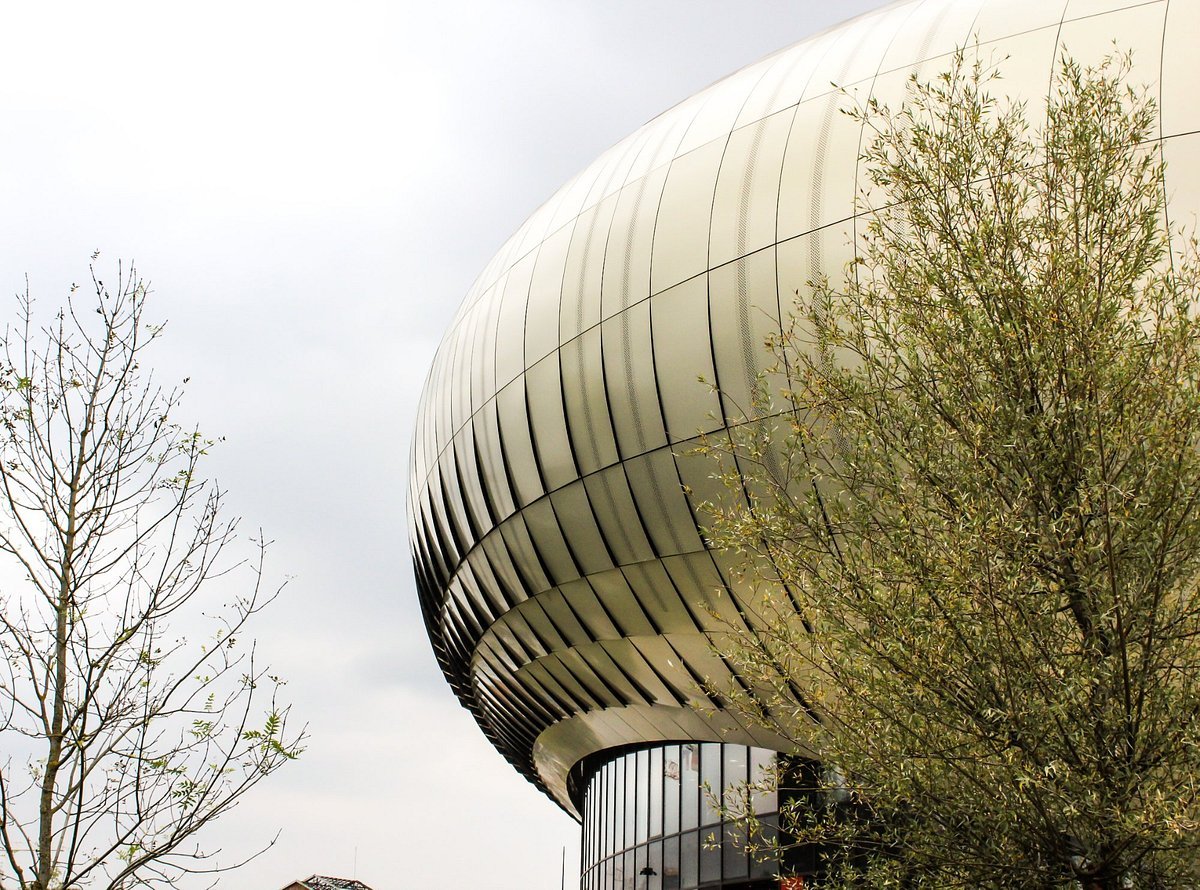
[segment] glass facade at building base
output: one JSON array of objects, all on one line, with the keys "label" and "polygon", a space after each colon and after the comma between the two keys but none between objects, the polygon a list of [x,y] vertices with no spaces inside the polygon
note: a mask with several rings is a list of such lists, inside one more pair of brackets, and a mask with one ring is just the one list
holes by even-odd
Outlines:
[{"label": "glass facade at building base", "polygon": [[[583,839],[582,890],[700,890],[707,887],[728,890],[779,890],[779,862],[762,852],[747,852],[745,825],[722,818],[722,808],[753,811],[768,836],[778,831],[779,794],[774,790],[775,751],[732,744],[684,742],[676,744],[638,746],[611,753],[609,759],[588,761],[577,770],[578,787],[582,789]],[[789,890],[804,886],[793,879],[787,879]]]}]

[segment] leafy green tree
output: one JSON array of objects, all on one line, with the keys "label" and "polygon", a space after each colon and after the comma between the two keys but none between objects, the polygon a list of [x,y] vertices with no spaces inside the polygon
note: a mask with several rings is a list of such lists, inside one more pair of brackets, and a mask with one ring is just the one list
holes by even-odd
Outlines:
[{"label": "leafy green tree", "polygon": [[240,592],[222,575],[238,566],[227,554],[238,523],[222,516],[222,492],[198,474],[210,440],[173,419],[181,391],[161,388],[143,363],[145,351],[162,330],[144,321],[147,289],[131,268],[111,291],[93,275],[95,301],[72,297],[44,328],[36,324],[28,291],[20,301],[21,317],[0,343],[0,753],[0,886],[34,890],[85,887],[173,886],[185,874],[221,870],[198,844],[197,835],[276,769],[297,756],[304,733],[286,729],[287,708],[275,698],[279,682],[256,661],[253,643],[242,639],[248,623],[279,591],[262,588],[263,541],[245,569],[252,574]]},{"label": "leafy green tree", "polygon": [[738,665],[752,692],[728,691],[733,703],[827,765],[815,785],[826,804],[792,812],[793,834],[825,849],[829,880],[873,886],[1028,888],[1172,888],[1196,885],[1200,794],[1200,329],[1195,318],[1200,272],[1193,241],[1168,230],[1154,100],[1129,85],[1129,58],[1113,58],[1095,69],[1062,62],[1042,127],[1032,128],[1024,103],[996,99],[997,73],[960,55],[949,72],[929,82],[914,81],[899,111],[871,105],[860,112],[877,136],[864,154],[875,201],[844,283],[814,282],[789,332],[772,345],[790,384],[780,397],[764,398],[731,444],[710,443],[737,498],[713,507],[715,544],[741,555],[762,600],[754,632],[731,630],[717,645]]}]

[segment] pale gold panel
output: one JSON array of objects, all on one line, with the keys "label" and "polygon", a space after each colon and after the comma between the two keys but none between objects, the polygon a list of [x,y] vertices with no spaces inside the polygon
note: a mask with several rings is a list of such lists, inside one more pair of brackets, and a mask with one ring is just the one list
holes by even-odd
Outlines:
[{"label": "pale gold panel", "polygon": [[839,93],[830,92],[826,96],[802,103],[798,108],[783,163],[779,202],[778,236],[781,240],[816,229],[831,222],[849,217],[852,213],[860,131],[860,125],[841,111],[849,106],[849,100]]},{"label": "pale gold panel", "polygon": [[526,368],[531,366],[557,348],[560,342],[559,332],[560,304],[566,259],[574,227],[574,222],[561,228],[543,243],[538,250],[531,283],[525,320],[525,358]]},{"label": "pale gold panel", "polygon": [[697,277],[654,296],[650,307],[653,330],[653,344],[658,386],[670,440],[674,442],[691,438],[699,430],[710,430],[720,426],[721,401],[710,388],[716,383],[710,334],[707,277]]},{"label": "pale gold panel", "polygon": [[980,42],[986,42],[1033,30],[1051,27],[1057,28],[1061,21],[1065,10],[1065,0],[988,0],[980,10],[973,29]]},{"label": "pale gold panel", "polygon": [[1059,44],[1059,54],[1068,53],[1079,63],[1086,66],[1096,65],[1116,52],[1132,52],[1135,69],[1131,74],[1131,85],[1148,87],[1153,97],[1158,95],[1160,63],[1163,40],[1163,28],[1167,2],[1156,2],[1067,22],[1062,26]]},{"label": "pale gold panel", "polygon": [[724,149],[724,142],[717,140],[676,159],[670,166],[658,211],[653,237],[650,292],[656,293],[708,269],[708,252],[709,230],[716,179]]},{"label": "pale gold panel", "polygon": [[734,126],[735,122],[745,103],[747,94],[762,77],[767,67],[759,63],[748,67],[722,80],[704,93],[704,101],[689,127],[676,152],[681,156],[714,140],[725,140]]},{"label": "pale gold panel", "polygon": [[1197,76],[1195,69],[1197,58],[1197,36],[1200,32],[1200,2],[1171,2],[1167,9],[1162,48],[1162,63],[1165,76],[1161,85],[1161,126],[1163,135],[1168,136],[1200,130],[1200,104],[1197,100]]},{"label": "pale gold panel", "polygon": [[620,192],[611,225],[604,261],[601,306],[601,318],[608,318],[645,299],[650,293],[651,249],[659,203],[667,172],[667,167],[661,167],[629,184]]},{"label": "pale gold panel", "polygon": [[915,8],[902,29],[897,31],[881,62],[881,73],[899,69],[906,74],[919,70],[924,77],[931,76],[937,68],[928,61],[936,60],[972,43],[976,18],[984,0],[925,0]]},{"label": "pale gold panel", "polygon": [[776,235],[777,209],[783,154],[790,131],[794,113],[788,109],[731,133],[721,164],[715,195],[710,236],[710,266],[714,267],[774,243]]},{"label": "pale gold panel", "polygon": [[621,456],[636,455],[666,444],[666,436],[657,392],[651,336],[649,302],[645,301],[604,322],[601,331],[608,405],[616,431]]},{"label": "pale gold panel", "polygon": [[559,341],[565,343],[583,331],[599,323],[602,280],[606,248],[617,201],[616,196],[611,196],[581,215],[574,230],[564,269],[559,325]]}]

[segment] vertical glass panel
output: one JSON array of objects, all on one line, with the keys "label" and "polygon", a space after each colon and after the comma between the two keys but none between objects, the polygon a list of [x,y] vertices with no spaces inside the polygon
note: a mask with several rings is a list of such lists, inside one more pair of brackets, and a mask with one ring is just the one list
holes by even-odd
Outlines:
[{"label": "vertical glass panel", "polygon": [[635,793],[637,800],[635,835],[635,842],[640,844],[645,842],[648,838],[649,768],[649,750],[636,751],[636,777]]},{"label": "vertical glass panel", "polygon": [[681,890],[693,890],[698,886],[699,878],[699,832],[691,831],[680,836],[680,884]]},{"label": "vertical glass panel", "polygon": [[622,848],[632,847],[635,842],[635,827],[637,798],[636,771],[636,759],[634,754],[626,754],[622,759],[624,767],[625,784],[624,809],[624,832]]},{"label": "vertical glass panel", "polygon": [[585,793],[583,811],[583,829],[581,859],[584,870],[591,863],[590,847],[594,834],[592,822],[592,805],[593,791],[596,786],[596,778],[594,775]]},{"label": "vertical glass panel", "polygon": [[681,770],[681,828],[685,830],[695,828],[698,824],[699,789],[700,775],[700,745],[695,743],[682,745]]},{"label": "vertical glass panel", "polygon": [[719,822],[719,812],[716,804],[721,793],[721,745],[717,743],[703,743],[701,753],[701,785],[700,796],[701,826]]},{"label": "vertical glass panel", "polygon": [[718,881],[721,879],[721,830],[720,825],[701,830],[700,835],[700,854],[699,879],[701,884]]},{"label": "vertical glass panel", "polygon": [[625,886],[625,858],[623,854],[617,854],[611,861],[611,873],[610,886],[616,890],[624,890]]},{"label": "vertical glass panel", "polygon": [[636,890],[637,874],[633,849],[629,849],[624,853],[623,860],[623,871],[624,879],[622,885],[623,890]]},{"label": "vertical glass panel", "polygon": [[[764,853],[760,853],[752,857],[750,864],[750,878],[772,878],[778,873],[778,864],[776,858],[769,856]],[[760,845],[766,847],[777,837],[777,828],[775,822],[776,817],[772,816],[761,820],[761,838]]]},{"label": "vertical glass panel", "polygon": [[623,804],[624,790],[624,762],[622,758],[613,763],[611,798],[611,831],[610,854],[614,854],[623,848],[624,812]]},{"label": "vertical glass panel", "polygon": [[607,790],[610,765],[606,764],[601,771],[600,789],[598,796],[598,804],[597,821],[599,826],[598,831],[597,860],[609,855],[608,840],[609,835],[608,822],[611,811]]},{"label": "vertical glass panel", "polygon": [[680,841],[678,836],[666,837],[663,844],[662,890],[680,890]]},{"label": "vertical glass panel", "polygon": [[[759,748],[750,748],[750,782],[757,784],[765,783],[772,774],[775,760],[774,752]],[[753,792],[751,801],[753,810],[757,815],[777,811],[777,796],[774,791],[763,788]]]},{"label": "vertical glass panel", "polygon": [[601,786],[598,784],[593,795],[592,823],[593,827],[593,835],[591,847],[591,862],[594,866],[603,856],[602,844],[603,835]]},{"label": "vertical glass panel", "polygon": [[649,751],[648,798],[649,826],[648,831],[648,837],[654,837],[662,835],[663,751],[660,747]]},{"label": "vertical glass panel", "polygon": [[733,807],[742,795],[742,789],[748,781],[748,755],[749,749],[743,746],[729,744],[724,746],[723,754],[724,762],[721,792],[723,802],[726,807]]},{"label": "vertical glass panel", "polygon": [[631,890],[642,890],[647,884],[649,875],[645,872],[648,867],[648,847],[645,845],[640,845],[634,849],[634,863],[633,878]]},{"label": "vertical glass panel", "polygon": [[651,844],[648,849],[648,867],[651,873],[647,877],[645,884],[646,890],[663,890],[663,843],[659,841]]},{"label": "vertical glass panel", "polygon": [[746,838],[744,829],[726,824],[724,828],[724,841],[722,847],[722,873],[725,880],[741,880],[747,878],[749,874],[749,865],[745,847]]},{"label": "vertical glass panel", "polygon": [[597,840],[595,852],[596,861],[603,859],[608,853],[607,847],[608,831],[608,819],[609,809],[607,805],[606,789],[608,782],[608,774],[609,768],[606,764],[602,773],[602,780],[597,799],[596,821],[597,825]]},{"label": "vertical glass panel", "polygon": [[681,776],[680,749],[679,745],[672,745],[664,749],[663,754],[664,761],[663,820],[663,834],[670,835],[677,833],[680,829],[679,809],[680,799],[680,780]]}]

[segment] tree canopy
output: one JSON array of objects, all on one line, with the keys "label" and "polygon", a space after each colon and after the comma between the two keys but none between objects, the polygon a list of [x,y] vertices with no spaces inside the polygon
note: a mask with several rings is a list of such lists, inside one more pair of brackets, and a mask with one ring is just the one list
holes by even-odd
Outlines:
[{"label": "tree canopy", "polygon": [[[149,289],[130,268],[109,288],[93,274],[94,299],[73,295],[51,319],[38,323],[28,291],[20,300],[21,316],[0,341],[0,685],[0,886],[32,890],[102,887],[176,886],[187,873],[212,874],[237,863],[216,861],[198,835],[266,777],[298,754],[305,733],[287,727],[288,707],[276,696],[281,682],[256,657],[248,623],[278,592],[262,583],[262,538],[246,559],[230,558],[238,521],[223,515],[223,492],[200,474],[211,440],[176,419],[181,390],[158,385],[145,361],[145,352],[163,330],[143,318]],[[238,587],[230,572],[240,567],[249,573]]]},{"label": "tree canopy", "polygon": [[844,281],[817,281],[799,299],[795,322],[771,347],[788,382],[782,393],[763,392],[755,414],[727,444],[709,442],[736,497],[714,506],[713,544],[738,553],[761,598],[762,620],[717,642],[752,691],[728,691],[733,704],[818,755],[827,768],[818,784],[828,805],[794,810],[792,829],[799,841],[823,844],[829,879],[873,886],[1033,888],[1183,887],[1194,884],[1200,811],[1200,331],[1195,318],[1200,272],[1193,241],[1168,227],[1154,100],[1129,82],[1130,60],[1118,54],[1093,69],[1063,60],[1040,126],[1021,101],[1001,99],[999,71],[960,53],[950,70],[930,81],[913,80],[903,107],[860,109],[876,136],[864,154],[873,200]]}]

